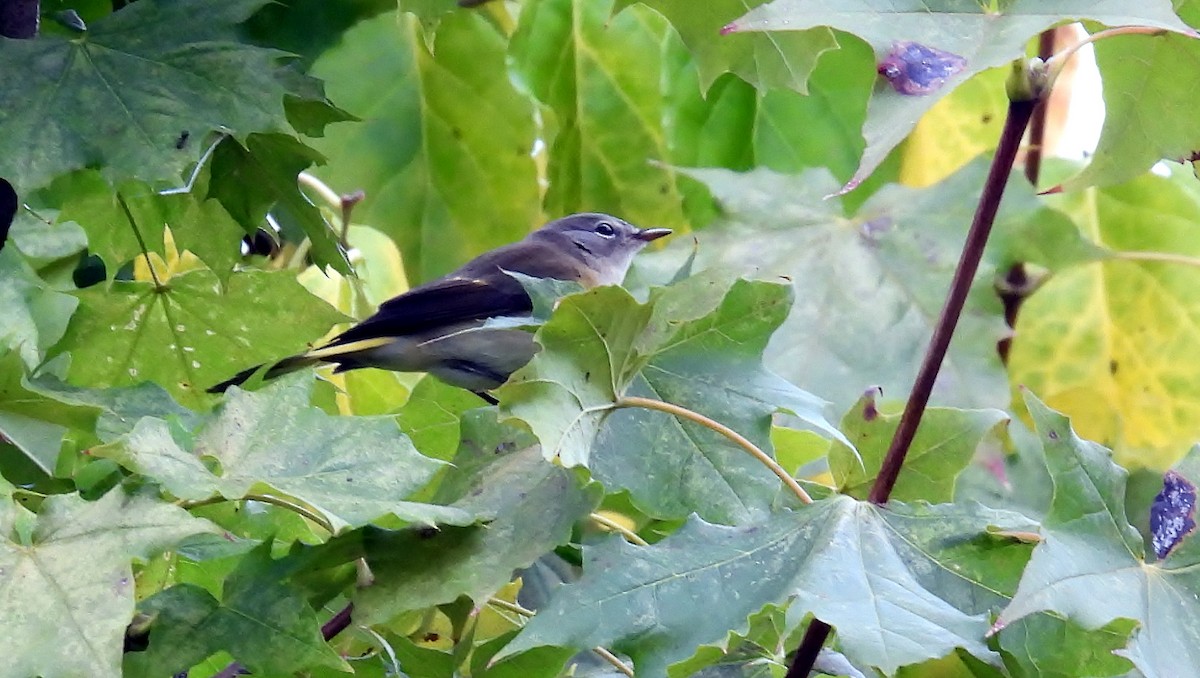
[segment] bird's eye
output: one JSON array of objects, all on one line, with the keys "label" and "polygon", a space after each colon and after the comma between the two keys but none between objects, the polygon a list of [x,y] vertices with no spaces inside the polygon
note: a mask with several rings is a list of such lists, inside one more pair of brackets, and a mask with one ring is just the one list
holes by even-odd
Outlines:
[{"label": "bird's eye", "polygon": [[605,237],[611,237],[615,235],[615,230],[613,226],[606,222],[602,222],[596,226],[594,230],[598,234]]}]

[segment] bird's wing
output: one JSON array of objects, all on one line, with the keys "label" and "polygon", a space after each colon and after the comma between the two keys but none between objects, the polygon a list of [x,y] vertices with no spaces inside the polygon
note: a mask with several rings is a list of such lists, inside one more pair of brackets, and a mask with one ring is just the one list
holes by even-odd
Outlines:
[{"label": "bird's wing", "polygon": [[521,283],[502,271],[513,271],[536,277],[549,277],[564,280],[579,280],[581,263],[571,257],[564,257],[553,247],[545,243],[526,241],[499,248],[474,259],[454,273],[417,287],[382,304],[376,313],[335,338],[329,347],[378,338],[418,334],[461,323],[495,317],[527,315],[532,309],[531,302]]},{"label": "bird's wing", "polygon": [[486,280],[475,278],[444,278],[410,291],[384,303],[376,313],[335,338],[329,345],[334,346],[375,338],[420,334],[464,322],[502,316],[528,314],[532,308],[529,298],[520,284],[509,276],[503,275]]}]

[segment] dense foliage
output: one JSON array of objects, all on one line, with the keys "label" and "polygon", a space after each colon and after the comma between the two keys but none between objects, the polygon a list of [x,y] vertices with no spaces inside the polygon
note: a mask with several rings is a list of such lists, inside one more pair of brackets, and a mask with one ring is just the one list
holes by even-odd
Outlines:
[{"label": "dense foliage", "polygon": [[[1200,184],[1186,163],[1200,155],[1200,0],[923,0],[498,0],[457,4],[452,0],[44,0],[36,38],[0,38],[0,175],[20,197],[0,262],[0,676],[337,675],[489,678],[562,675],[785,676],[801,639],[822,621],[835,630],[816,667],[845,676],[1200,676],[1200,543],[1194,536],[1200,429]],[[567,292],[532,286],[539,354],[497,392],[498,406],[425,377],[370,370],[297,374],[213,396],[204,390],[243,368],[301,351],[395,295],[562,214],[588,209],[678,231],[666,246],[640,256],[624,286]],[[1098,147],[1086,164],[1043,156],[1043,136],[1030,137],[1022,167],[1011,173],[989,243],[920,426],[888,502],[870,501],[941,309],[981,194],[1013,171],[994,151],[1013,101],[1067,85],[1073,49],[1033,62],[1042,31],[1078,20],[1092,36],[1107,109]]]}]

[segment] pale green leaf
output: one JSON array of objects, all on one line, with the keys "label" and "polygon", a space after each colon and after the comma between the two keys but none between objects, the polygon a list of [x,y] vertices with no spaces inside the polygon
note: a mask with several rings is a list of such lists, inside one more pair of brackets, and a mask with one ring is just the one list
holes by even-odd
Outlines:
[{"label": "pale green leaf", "polygon": [[467,447],[466,459],[456,459],[456,464],[472,468],[443,487],[439,498],[459,497],[451,506],[473,513],[488,512],[496,516],[484,526],[463,528],[449,527],[435,532],[410,530],[386,533],[370,530],[364,537],[364,553],[375,577],[373,586],[360,590],[355,597],[356,610],[366,622],[384,622],[404,611],[450,602],[464,594],[479,604],[510,580],[515,569],[524,567],[569,539],[573,525],[597,506],[601,493],[597,486],[584,487],[569,471],[543,460],[535,446],[509,453],[494,445],[507,436],[479,451],[485,456],[476,464],[467,463],[476,453]]},{"label": "pale green leaf", "polygon": [[[1192,123],[1191,114],[1200,107],[1200,42],[1195,37],[1170,33],[1157,36],[1120,36],[1099,40],[1095,45],[1096,60],[1103,81],[1104,121],[1100,137],[1089,164],[1082,172],[1064,182],[1064,189],[1069,190],[1091,185],[1109,185],[1133,179],[1162,159],[1181,161],[1193,158],[1200,149],[1200,131]],[[1200,19],[1200,2],[1185,0],[1174,4],[1180,15],[1194,24]]]},{"label": "pale green leaf", "polygon": [[[707,185],[726,212],[720,228],[709,228],[700,234],[699,264],[787,277],[796,289],[796,302],[766,351],[766,364],[801,387],[833,401],[840,408],[847,408],[870,386],[880,386],[888,398],[902,398],[908,392],[942,306],[985,173],[984,163],[974,162],[934,188],[918,190],[893,185],[882,188],[851,216],[838,200],[822,198],[837,186],[827,172],[813,171],[791,177],[760,169],[742,174],[713,169],[690,169],[685,172]],[[995,348],[1007,331],[993,287],[993,271],[981,269],[932,394],[935,403],[965,407],[1002,407],[1009,402],[1009,387]],[[1008,190],[995,229],[1000,232],[1023,225],[1040,206],[1029,188],[1014,181]]]},{"label": "pale green leaf", "polygon": [[117,281],[107,288],[97,286],[76,292],[81,304],[56,351],[71,353],[70,381],[75,384],[104,387],[133,385],[148,380],[159,384],[186,405],[208,402],[204,389],[249,366],[301,350],[345,318],[297,284],[293,273],[248,271],[231,276],[223,291],[215,273],[199,268],[174,277],[160,290],[153,283]]},{"label": "pale green leaf", "polygon": [[25,377],[26,369],[15,353],[0,350],[0,436],[15,445],[47,474],[53,473],[64,436],[71,428],[88,433],[95,427],[99,409],[64,399],[58,394],[30,383]]},{"label": "pale green leaf", "polygon": [[538,0],[524,4],[510,50],[516,71],[533,95],[554,113],[553,135],[547,134],[548,154],[546,209],[552,215],[594,210],[610,212],[641,226],[679,227],[685,225],[679,177],[672,168],[654,162],[670,162],[666,123],[668,114],[662,84],[666,46],[676,39],[663,17],[642,6],[632,6],[612,17],[613,0]]},{"label": "pale green leaf", "polygon": [[174,586],[141,602],[138,611],[152,619],[147,650],[125,654],[124,672],[126,676],[150,676],[177,675],[218,651],[227,651],[245,667],[257,674],[282,675],[323,666],[349,672],[349,665],[322,638],[319,620],[300,589],[281,580],[269,555],[270,545],[264,545],[239,560],[237,568],[223,581],[219,599],[197,585],[185,584]]},{"label": "pale green leaf", "polygon": [[0,615],[5,621],[5,633],[0,634],[0,652],[4,657],[6,675],[59,677],[120,675],[122,637],[134,611],[134,582],[131,560],[144,560],[189,535],[212,530],[211,524],[191,517],[180,508],[144,497],[130,497],[117,488],[93,503],[82,500],[77,494],[47,497],[32,524],[32,531],[25,539],[7,514],[25,511],[5,496],[0,499],[0,528],[0,592]]},{"label": "pale green leaf", "polygon": [[68,322],[78,305],[78,301],[70,296],[54,290],[38,277],[15,249],[8,248],[0,252],[0,308],[3,312],[4,319],[0,326],[0,347],[14,351],[29,369],[37,367],[42,361],[50,347],[61,338],[68,327]]},{"label": "pale green leaf", "polygon": [[362,22],[348,32],[340,45],[320,57],[312,71],[327,81],[330,96],[363,121],[332,124],[324,138],[313,143],[330,161],[315,172],[337,191],[365,190],[366,200],[355,209],[355,219],[387,232],[399,245],[411,281],[416,284],[449,272],[476,254],[518,239],[541,222],[536,165],[532,155],[536,138],[533,104],[513,87],[504,68],[504,38],[478,16],[466,11],[446,17],[439,25],[431,47],[426,44],[423,30],[414,16],[396,11]]},{"label": "pale green leaf", "polygon": [[789,88],[804,94],[808,93],[808,78],[821,54],[839,47],[831,31],[823,28],[779,35],[747,34],[719,35],[722,28],[744,14],[747,10],[763,4],[765,0],[709,0],[700,4],[690,0],[618,0],[616,7],[617,12],[632,4],[647,5],[663,15],[670,21],[696,59],[703,89],[707,90],[722,73],[731,72],[748,82],[767,88]]},{"label": "pale green leaf", "polygon": [[[169,422],[152,418],[142,419],[126,437],[114,445],[94,450],[95,455],[112,457],[132,470],[157,480],[171,493],[183,499],[200,500],[218,495],[230,499],[240,499],[254,493],[282,494],[308,504],[328,520],[336,532],[361,526],[389,515],[420,524],[471,524],[478,515],[451,508],[408,501],[409,497],[427,484],[443,465],[419,454],[390,417],[331,417],[308,403],[313,379],[310,374],[282,379],[255,393],[232,389],[216,416],[201,426],[183,446],[174,439]],[[215,471],[208,470],[212,461],[218,464]]]},{"label": "pale green leaf", "polygon": [[[950,502],[959,475],[976,454],[977,448],[985,437],[996,436],[1010,418],[1001,410],[963,410],[947,408],[927,408],[911,444],[898,480],[890,495],[891,500],[907,501]],[[851,408],[841,422],[841,430],[855,445],[857,452],[835,442],[829,454],[830,469],[839,491],[861,499],[866,499],[876,479],[899,422],[901,415],[880,413],[877,402],[878,390],[870,390]]]}]

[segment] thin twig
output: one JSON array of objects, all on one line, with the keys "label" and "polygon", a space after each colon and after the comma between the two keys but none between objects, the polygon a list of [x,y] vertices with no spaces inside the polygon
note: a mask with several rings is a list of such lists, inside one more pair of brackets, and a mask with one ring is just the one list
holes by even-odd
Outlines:
[{"label": "thin twig", "polygon": [[618,522],[607,517],[602,514],[593,512],[589,515],[589,519],[598,524],[622,535],[628,541],[640,546],[647,546],[650,544],[634,532]]},{"label": "thin twig", "polygon": [[749,440],[721,423],[686,408],[659,400],[634,396],[623,396],[613,406],[619,408],[639,407],[664,412],[706,427],[725,437],[753,456],[773,472],[792,492],[802,502],[807,504],[812,503],[811,497],[799,484],[796,480],[771,457]]},{"label": "thin twig", "polygon": [[331,209],[341,210],[341,196],[330,187],[314,175],[306,171],[300,172],[297,178],[299,184],[304,187],[312,189]]},{"label": "thin twig", "polygon": [[[1011,97],[1002,134],[952,281],[951,286],[903,413],[868,499],[875,504],[886,503],[897,479],[925,409],[970,289],[1022,139],[1035,107],[1046,91],[1038,84],[1031,84],[1029,71],[1024,71],[1026,78],[1008,89]],[[808,676],[831,630],[828,624],[814,618],[807,629],[785,678],[803,678]]]}]

